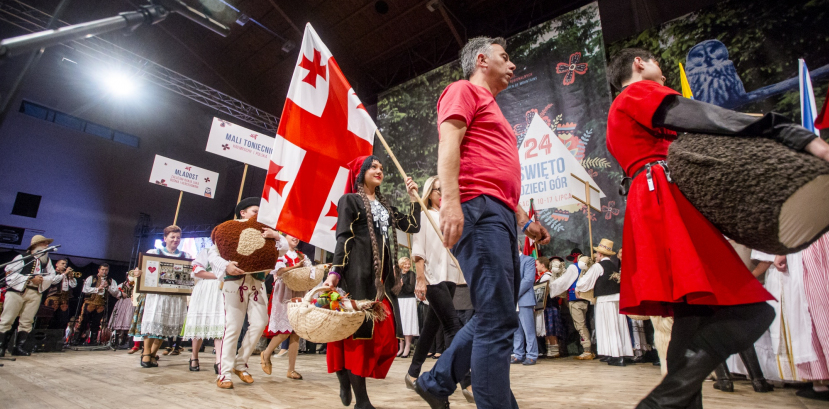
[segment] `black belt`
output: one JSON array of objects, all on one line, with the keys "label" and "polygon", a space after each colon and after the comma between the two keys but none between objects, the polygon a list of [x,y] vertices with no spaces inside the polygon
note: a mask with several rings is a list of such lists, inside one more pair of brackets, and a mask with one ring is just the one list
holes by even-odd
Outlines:
[{"label": "black belt", "polygon": [[648,163],[639,168],[631,177],[623,177],[620,182],[619,191],[620,195],[627,196],[632,182],[638,175],[645,171],[646,173],[648,183],[649,191],[656,190],[653,182],[651,168],[658,165],[662,167],[669,183],[673,183],[667,163],[664,159],[652,162]]}]

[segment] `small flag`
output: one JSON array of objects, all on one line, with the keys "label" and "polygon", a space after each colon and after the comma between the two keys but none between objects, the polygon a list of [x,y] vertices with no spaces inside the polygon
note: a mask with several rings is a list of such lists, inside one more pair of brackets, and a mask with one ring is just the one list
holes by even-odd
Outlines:
[{"label": "small flag", "polygon": [[807,129],[815,133],[819,136],[819,132],[815,126],[815,115],[817,110],[811,80],[808,69],[803,59],[799,59],[799,73],[800,95],[801,114],[802,126]]},{"label": "small flag", "polygon": [[[538,258],[538,255],[535,243],[529,236],[525,236],[525,240],[524,244],[523,253],[524,255],[531,256],[536,259]],[[531,222],[536,222],[536,212],[535,214],[533,199],[530,199],[530,206],[528,214],[529,218]]]},{"label": "small flag", "polygon": [[693,94],[691,89],[682,63],[679,63],[680,72],[681,88],[682,96],[690,99],[694,99]]}]

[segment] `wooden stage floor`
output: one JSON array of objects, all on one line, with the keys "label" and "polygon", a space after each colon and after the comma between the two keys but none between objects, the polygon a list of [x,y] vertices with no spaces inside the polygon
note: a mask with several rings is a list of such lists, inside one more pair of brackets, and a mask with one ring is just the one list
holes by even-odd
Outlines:
[{"label": "wooden stage floor", "polygon": [[[202,372],[187,371],[189,355],[162,357],[159,368],[143,369],[139,367],[139,354],[129,355],[123,351],[67,352],[61,353],[42,353],[20,358],[15,362],[1,361],[5,366],[0,369],[0,408],[235,408],[342,408],[338,398],[338,384],[335,376],[326,373],[324,355],[299,355],[297,368],[305,379],[297,381],[286,379],[287,358],[273,358],[274,374],[268,377],[260,369],[258,355],[251,358],[251,373],[256,381],[250,386],[234,378],[235,389],[227,391],[216,388],[212,365],[214,355],[202,354]],[[511,385],[521,408],[600,408],[604,409],[631,408],[660,380],[658,368],[648,364],[634,365],[622,368],[609,366],[598,361],[584,362],[571,359],[541,360],[534,366],[511,365]],[[801,408],[808,409],[829,408],[829,402],[809,401],[795,396],[795,389],[787,388],[764,394],[754,393],[749,383],[744,381],[736,383],[734,393],[724,393],[714,390],[710,381],[704,385],[704,404],[706,409],[727,409],[742,408],[765,409]],[[368,380],[369,394],[376,408],[428,408],[414,392],[406,389],[402,378],[411,359],[397,359],[386,380]],[[450,398],[453,408],[474,408],[458,393]],[[429,369],[435,362],[429,358],[423,369]]]}]

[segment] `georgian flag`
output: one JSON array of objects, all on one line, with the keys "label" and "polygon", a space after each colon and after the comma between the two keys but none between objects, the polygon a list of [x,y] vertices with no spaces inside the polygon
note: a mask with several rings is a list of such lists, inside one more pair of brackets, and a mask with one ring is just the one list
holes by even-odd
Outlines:
[{"label": "georgian flag", "polygon": [[260,205],[258,221],[333,253],[336,242],[337,204],[344,192],[348,174],[347,163],[358,157],[372,154],[376,126],[344,76],[332,55],[309,23],[306,27],[301,47],[278,128]]}]

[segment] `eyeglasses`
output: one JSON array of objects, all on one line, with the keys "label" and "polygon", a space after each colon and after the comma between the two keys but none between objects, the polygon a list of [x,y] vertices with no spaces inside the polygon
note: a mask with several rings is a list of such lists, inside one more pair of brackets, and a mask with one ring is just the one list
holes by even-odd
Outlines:
[{"label": "eyeglasses", "polygon": [[441,188],[434,188],[433,187],[432,192],[436,192],[440,193],[441,192]]}]

